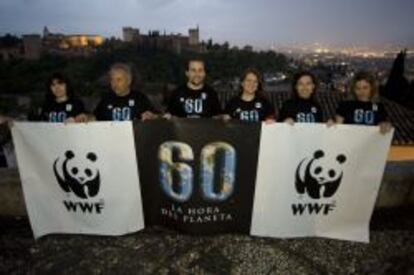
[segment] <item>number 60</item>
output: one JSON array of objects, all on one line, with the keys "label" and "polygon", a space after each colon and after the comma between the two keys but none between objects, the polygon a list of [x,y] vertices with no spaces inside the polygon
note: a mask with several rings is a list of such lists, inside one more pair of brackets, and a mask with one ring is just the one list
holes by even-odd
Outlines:
[{"label": "number 60", "polygon": [[[230,197],[234,190],[236,159],[236,151],[230,144],[223,142],[210,143],[203,147],[200,157],[200,168],[201,194],[204,199],[211,201],[223,201]],[[160,181],[163,191],[171,198],[179,202],[184,202],[190,199],[193,191],[193,170],[191,166],[181,161],[190,161],[194,160],[193,150],[188,144],[174,141],[170,141],[162,144],[159,148],[160,172]],[[214,191],[214,182],[215,158],[216,154],[220,149],[223,153],[223,161],[220,171],[221,189],[217,192]],[[178,181],[179,191],[173,190],[173,172],[177,170],[179,179]],[[179,162],[173,162],[173,151],[177,151]]]}]

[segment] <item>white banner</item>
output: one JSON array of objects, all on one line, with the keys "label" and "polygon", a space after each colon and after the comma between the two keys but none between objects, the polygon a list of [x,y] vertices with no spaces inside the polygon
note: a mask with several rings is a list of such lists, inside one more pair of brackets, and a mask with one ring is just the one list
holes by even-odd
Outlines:
[{"label": "white banner", "polygon": [[262,129],[251,232],[251,235],[275,237],[294,237],[317,236],[365,242],[369,242],[369,224],[385,166],[389,148],[393,134],[380,135],[378,127],[352,126],[341,125],[329,128],[323,125],[296,124],[292,126],[285,124],[263,125]]},{"label": "white banner", "polygon": [[133,131],[131,122],[116,123],[104,122],[87,124],[23,123],[15,123],[12,129],[13,138],[16,150],[18,165],[28,212],[35,238],[52,233],[94,234],[105,235],[120,235],[140,230],[144,227],[144,223]]}]

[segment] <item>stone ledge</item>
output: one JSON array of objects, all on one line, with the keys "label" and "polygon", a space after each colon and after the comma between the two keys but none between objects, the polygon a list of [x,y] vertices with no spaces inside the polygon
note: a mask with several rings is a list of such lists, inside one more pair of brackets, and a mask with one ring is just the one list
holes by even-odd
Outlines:
[{"label": "stone ledge", "polygon": [[[377,198],[376,208],[392,207],[396,207],[414,204],[414,161],[410,161],[406,162],[388,162],[384,175],[382,184]],[[25,205],[19,176],[17,169],[0,169],[0,216],[4,216],[8,215],[13,216],[22,216],[26,215]]]}]

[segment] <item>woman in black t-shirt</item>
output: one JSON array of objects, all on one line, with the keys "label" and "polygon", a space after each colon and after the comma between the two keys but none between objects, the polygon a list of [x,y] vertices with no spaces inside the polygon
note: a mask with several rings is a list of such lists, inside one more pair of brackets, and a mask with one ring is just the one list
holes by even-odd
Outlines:
[{"label": "woman in black t-shirt", "polygon": [[262,85],[262,79],[260,73],[256,70],[252,68],[248,68],[243,74],[241,78],[240,94],[230,100],[226,105],[224,119],[227,120],[231,118],[249,122],[259,122],[263,121],[270,122],[275,122],[275,112],[273,107],[263,94]]},{"label": "woman in black t-shirt", "polygon": [[321,123],[323,120],[323,115],[322,110],[319,104],[315,99],[315,95],[317,88],[317,82],[315,77],[312,73],[304,71],[299,73],[294,76],[292,84],[292,89],[293,93],[292,98],[284,102],[281,109],[280,114],[280,120],[288,123],[293,125],[295,122],[304,123]]},{"label": "woman in black t-shirt", "polygon": [[375,78],[370,74],[366,72],[359,72],[354,78],[351,84],[351,92],[352,100],[344,101],[340,103],[337,109],[335,119],[336,123],[345,124],[380,126],[380,131],[385,134],[390,131],[392,127],[388,120],[386,111],[383,104],[376,101],[378,94],[378,89]]},{"label": "woman in black t-shirt", "polygon": [[72,89],[68,80],[60,73],[54,73],[47,83],[45,98],[42,107],[38,109],[35,113],[29,116],[29,120],[52,122],[59,123],[80,121],[86,120],[84,105],[82,101],[74,96]]}]

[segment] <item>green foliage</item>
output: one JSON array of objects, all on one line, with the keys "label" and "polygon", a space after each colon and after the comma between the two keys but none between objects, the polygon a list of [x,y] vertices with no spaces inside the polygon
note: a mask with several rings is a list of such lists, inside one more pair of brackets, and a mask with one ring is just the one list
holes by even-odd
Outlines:
[{"label": "green foliage", "polygon": [[19,37],[10,34],[6,34],[6,35],[0,37],[0,47],[8,48],[11,47],[15,47],[19,45],[22,41]]},{"label": "green foliage", "polygon": [[[45,55],[39,61],[16,60],[5,62],[0,62],[0,93],[28,94],[44,92],[47,79],[53,72],[62,72],[70,79],[77,94],[84,96],[98,93],[105,87],[101,80],[111,65],[116,62],[126,62],[134,65],[142,82],[163,84],[170,83],[178,84],[185,81],[185,74],[186,62],[194,53],[184,52],[179,55],[169,51],[146,49],[138,49],[134,46],[125,44],[115,40],[110,40],[93,55],[89,57],[68,57]],[[208,52],[197,55],[205,60],[210,80],[228,80],[240,75],[247,67],[254,67],[263,72],[282,71],[286,69],[288,60],[285,56],[270,51],[266,52],[254,52],[229,48],[228,44],[219,45],[211,43],[207,45]]]}]

